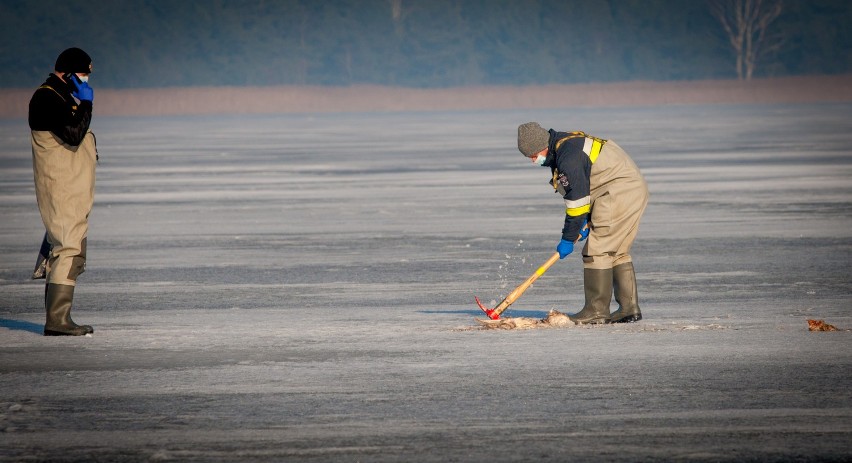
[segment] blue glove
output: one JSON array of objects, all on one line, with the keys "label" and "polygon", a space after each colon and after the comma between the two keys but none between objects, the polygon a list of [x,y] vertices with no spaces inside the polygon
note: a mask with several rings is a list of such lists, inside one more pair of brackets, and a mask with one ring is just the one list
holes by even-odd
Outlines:
[{"label": "blue glove", "polygon": [[561,259],[563,259],[567,256],[573,252],[574,244],[573,242],[562,239],[558,245],[557,245],[556,249],[559,254]]},{"label": "blue glove", "polygon": [[73,78],[72,77],[71,82],[75,86],[76,90],[72,92],[72,95],[79,100],[93,102],[93,89],[87,85],[89,83],[78,83],[77,79]]},{"label": "blue glove", "polygon": [[579,233],[579,241],[583,241],[584,240],[588,237],[590,230],[590,228],[588,224],[588,219],[584,219],[584,220],[583,224]]}]

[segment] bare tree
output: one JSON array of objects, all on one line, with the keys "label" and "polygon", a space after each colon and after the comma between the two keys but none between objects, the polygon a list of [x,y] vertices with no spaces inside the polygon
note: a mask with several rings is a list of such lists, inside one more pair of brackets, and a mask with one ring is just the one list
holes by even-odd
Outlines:
[{"label": "bare tree", "polygon": [[391,14],[394,25],[395,32],[398,36],[402,36],[402,23],[405,15],[404,9],[402,4],[402,0],[389,0],[391,7]]},{"label": "bare tree", "polygon": [[781,36],[771,36],[767,34],[768,26],[782,13],[782,4],[780,0],[709,0],[709,4],[712,15],[719,20],[736,54],[736,67],[738,80],[751,80],[758,59],[765,55],[778,50],[782,44]]}]

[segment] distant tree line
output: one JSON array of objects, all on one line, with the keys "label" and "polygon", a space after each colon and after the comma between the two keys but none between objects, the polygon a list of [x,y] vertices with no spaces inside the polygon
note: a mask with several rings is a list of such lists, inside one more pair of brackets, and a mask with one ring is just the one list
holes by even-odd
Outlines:
[{"label": "distant tree line", "polygon": [[763,51],[745,56],[732,45],[731,29],[721,21],[726,5],[757,0],[239,0],[116,0],[100,2],[76,2],[49,0],[0,0],[0,73],[3,88],[36,86],[52,68],[57,53],[70,46],[79,46],[94,56],[93,86],[123,88],[218,85],[247,86],[291,84],[333,86],[364,84],[422,87],[551,84],[648,80],[682,80],[849,73],[852,66],[852,1],[843,0],[762,0],[764,6],[777,7],[777,13],[767,25]]}]

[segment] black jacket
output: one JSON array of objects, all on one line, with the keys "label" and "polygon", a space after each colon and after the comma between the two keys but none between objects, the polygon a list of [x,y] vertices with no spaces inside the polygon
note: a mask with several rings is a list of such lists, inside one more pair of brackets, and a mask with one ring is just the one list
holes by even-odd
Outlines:
[{"label": "black jacket", "polygon": [[[567,203],[576,202],[588,204],[588,200],[590,193],[591,161],[583,149],[585,141],[585,134],[581,132],[570,133],[554,131],[550,130],[549,152],[545,166],[550,167],[554,177],[554,186]],[[567,209],[561,237],[568,241],[575,241],[588,215],[589,207],[578,207],[576,211],[570,208]],[[558,142],[564,139],[564,142],[557,148]]]},{"label": "black jacket", "polygon": [[89,129],[92,115],[92,101],[82,101],[78,104],[71,94],[73,89],[72,84],[67,84],[54,74],[50,74],[46,81],[34,93],[30,101],[28,118],[30,129],[37,131],[51,131],[68,145],[79,146]]}]

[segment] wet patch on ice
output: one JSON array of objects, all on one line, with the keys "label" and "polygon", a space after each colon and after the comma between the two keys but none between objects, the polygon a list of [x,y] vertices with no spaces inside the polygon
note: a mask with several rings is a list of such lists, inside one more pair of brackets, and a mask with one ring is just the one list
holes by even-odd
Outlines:
[{"label": "wet patch on ice", "polygon": [[683,331],[710,331],[731,329],[730,326],[723,325],[716,323],[709,323],[705,324],[697,323],[683,323],[675,322],[664,324],[641,322],[636,323],[610,325],[619,328],[613,332],[625,333],[646,332],[660,332]]},{"label": "wet patch on ice", "polygon": [[469,329],[477,329],[489,330],[498,329],[502,330],[527,329],[565,327],[575,326],[575,323],[565,314],[556,310],[551,309],[545,318],[540,319],[531,317],[513,317],[503,318],[496,320],[475,318],[475,321],[480,325]]},{"label": "wet patch on ice", "polygon": [[678,331],[710,331],[734,329],[730,326],[713,323],[702,324],[673,322],[669,324],[650,323],[644,322],[621,324],[614,324],[582,325],[576,324],[569,319],[567,315],[552,309],[545,318],[541,319],[530,317],[511,317],[495,320],[475,318],[478,326],[456,328],[454,331],[501,330],[525,330],[545,328],[601,329],[611,333],[673,332]]}]

